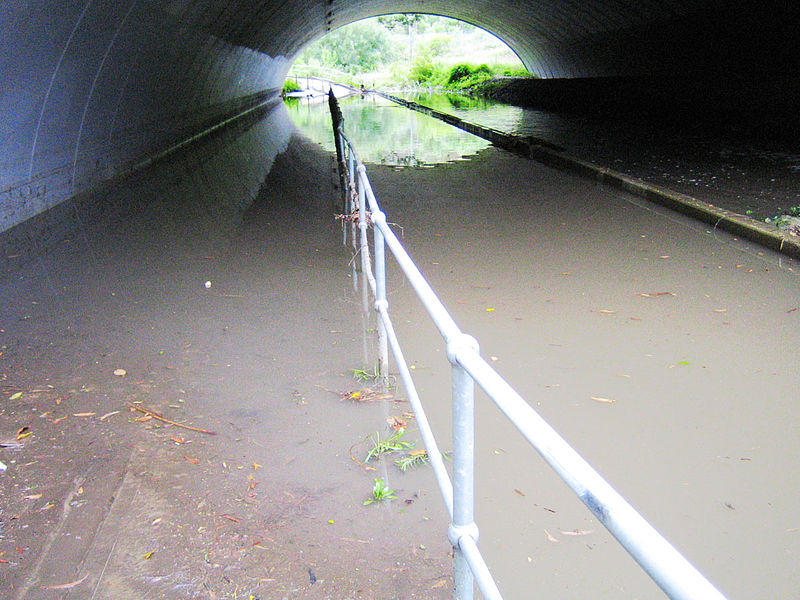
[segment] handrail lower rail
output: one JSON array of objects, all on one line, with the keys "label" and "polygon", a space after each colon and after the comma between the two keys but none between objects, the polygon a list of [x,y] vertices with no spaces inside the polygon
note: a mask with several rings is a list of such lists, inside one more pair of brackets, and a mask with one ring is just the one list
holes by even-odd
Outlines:
[{"label": "handrail lower rail", "polygon": [[[441,493],[451,519],[448,537],[454,549],[455,599],[472,600],[475,582],[486,600],[501,600],[502,596],[477,546],[478,528],[474,521],[474,388],[476,383],[598,519],[670,598],[678,600],[726,600],[724,596],[604,479],[480,356],[477,341],[463,333],[395,235],[380,208],[363,165],[343,130],[341,114],[331,93],[331,105],[340,166],[346,180],[346,211],[358,215],[359,240],[353,230],[353,245],[361,255],[361,266],[375,299],[374,307],[378,317],[379,371],[383,377],[388,373],[388,347],[392,350],[402,382],[406,390]],[[444,339],[453,374],[453,477],[451,481],[406,362],[389,314],[386,294],[385,255],[387,247]],[[374,236],[374,275],[370,259],[367,231],[371,223]],[[345,169],[345,153],[348,157],[349,169]]]}]

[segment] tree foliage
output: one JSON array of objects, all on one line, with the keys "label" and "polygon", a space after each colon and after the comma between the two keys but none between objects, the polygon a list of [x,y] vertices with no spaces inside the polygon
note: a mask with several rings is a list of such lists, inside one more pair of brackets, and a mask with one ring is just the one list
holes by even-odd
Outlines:
[{"label": "tree foliage", "polygon": [[362,20],[338,29],[308,47],[297,60],[298,65],[333,70],[373,85],[402,85],[414,84],[461,89],[487,77],[486,68],[469,67],[469,73],[458,74],[451,80],[451,68],[459,63],[479,64],[488,63],[495,74],[516,74],[524,69],[514,64],[518,59],[498,40],[486,32],[458,20],[431,15],[407,13]]},{"label": "tree foliage", "polygon": [[374,27],[367,23],[355,23],[349,26],[339,29],[329,34],[307,49],[302,58],[305,64],[314,64],[321,66],[329,67],[353,74],[358,74],[377,70],[392,61],[396,58],[396,51],[385,29]]},{"label": "tree foliage", "polygon": [[378,22],[388,29],[393,30],[399,27],[409,30],[424,20],[424,15],[412,13],[404,13],[402,14],[398,14],[378,17]]}]

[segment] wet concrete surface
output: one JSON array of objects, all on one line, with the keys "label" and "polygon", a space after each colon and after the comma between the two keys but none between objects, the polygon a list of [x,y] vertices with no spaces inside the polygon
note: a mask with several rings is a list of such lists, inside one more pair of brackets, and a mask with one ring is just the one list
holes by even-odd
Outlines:
[{"label": "wet concrete surface", "polygon": [[[370,368],[370,346],[335,212],[333,157],[295,136],[244,212],[220,210],[221,201],[245,196],[251,140],[232,140],[224,153],[242,156],[225,189],[214,179],[214,164],[179,155],[105,193],[131,199],[129,210],[87,225],[87,233],[64,241],[56,252],[20,267],[1,282],[0,441],[18,441],[21,447],[0,449],[7,471],[0,474],[0,590],[9,598],[326,598],[442,598],[452,596],[445,512],[428,468],[402,474],[389,462],[367,472],[356,461],[367,433],[387,431],[386,418],[409,410],[401,389],[382,402],[354,403],[341,398],[365,385],[352,379],[351,368]],[[465,330],[478,337],[500,372],[673,542],[732,598],[793,597],[800,544],[796,440],[800,301],[795,263],[623,195],[491,148],[466,162],[403,171],[369,166],[375,189],[410,250]],[[478,514],[482,548],[507,598],[539,593],[566,598],[659,598],[661,593],[493,410],[482,400],[478,428]],[[447,441],[449,373],[443,350],[408,288],[390,272],[390,308],[435,424]],[[363,506],[378,476],[385,476],[399,499]],[[151,419],[132,405],[208,432],[184,429]]]},{"label": "wet concrete surface", "polygon": [[[442,534],[444,509],[419,472],[389,483],[400,497],[391,505],[363,505],[381,471],[365,471],[350,458],[350,448],[364,460],[366,434],[385,429],[388,416],[408,409],[400,402],[358,404],[342,401],[344,395],[365,385],[354,380],[349,369],[364,368],[362,314],[353,297],[348,259],[334,215],[332,156],[298,140],[279,159],[247,213],[197,209],[206,195],[222,191],[208,179],[215,162],[201,163],[194,154],[176,158],[108,192],[141,199],[124,217],[61,245],[60,251],[18,270],[3,281],[0,440],[20,444],[0,451],[8,470],[0,475],[0,596],[12,598],[201,598],[385,598],[443,597],[449,594],[449,548]],[[167,425],[132,407],[149,410],[212,434]],[[249,158],[251,141],[244,136],[225,150]],[[245,190],[227,189],[233,201]],[[242,172],[230,178],[241,185]]]},{"label": "wet concrete surface", "polygon": [[787,214],[800,205],[800,145],[795,138],[774,136],[758,130],[758,122],[739,122],[726,128],[698,123],[662,123],[627,117],[606,119],[576,116],[561,116],[539,111],[525,111],[525,119],[552,121],[554,126],[545,134],[547,139],[568,148],[570,153],[595,163],[696,198],[763,222]]}]

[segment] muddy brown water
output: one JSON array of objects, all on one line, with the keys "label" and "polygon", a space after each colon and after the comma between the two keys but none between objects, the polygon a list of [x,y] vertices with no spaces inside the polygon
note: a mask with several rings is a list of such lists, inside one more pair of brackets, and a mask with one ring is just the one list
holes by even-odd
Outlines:
[{"label": "muddy brown water", "polygon": [[[372,168],[372,179],[390,219],[400,223],[409,250],[464,330],[480,340],[482,352],[525,398],[637,508],[731,598],[792,597],[796,592],[799,510],[794,498],[798,483],[797,350],[800,337],[797,306],[800,301],[796,265],[770,253],[627,196],[488,149],[466,167],[456,164],[437,167],[436,178],[416,170],[397,174]],[[563,598],[658,598],[655,588],[593,518],[485,400],[480,403],[477,423],[478,515],[482,548],[507,597],[523,597],[537,590]],[[446,426],[447,367],[443,349],[428,342],[434,335],[395,273],[389,283],[391,308],[425,394],[432,398],[434,418]]]},{"label": "muddy brown water", "polygon": [[[403,475],[390,462],[369,473],[351,459],[364,437],[409,408],[398,402],[348,403],[341,396],[361,387],[349,370],[369,367],[373,338],[363,319],[334,210],[332,156],[299,137],[287,138],[269,174],[251,155],[264,131],[283,122],[276,116],[246,132],[216,142],[201,161],[199,149],[119,185],[107,197],[136,200],[133,208],[86,225],[56,253],[39,258],[2,281],[1,431],[4,440],[25,425],[34,430],[22,449],[0,451],[10,470],[0,475],[0,582],[5,596],[94,597],[443,598],[451,596],[445,510],[427,467]],[[464,330],[475,336],[498,371],[637,508],[731,598],[794,598],[799,540],[797,412],[800,282],[793,262],[622,194],[490,148],[466,161],[424,169],[369,168],[374,188],[407,247]],[[477,430],[477,513],[482,549],[505,597],[659,598],[664,596],[480,393]],[[434,330],[394,266],[389,269],[390,310],[443,447],[449,450],[449,366]],[[130,411],[127,402],[157,410],[181,422],[217,432],[215,436],[169,427]],[[386,477],[399,499],[364,507],[375,477]],[[79,582],[65,591],[41,587]],[[216,179],[223,164],[230,179]]]}]

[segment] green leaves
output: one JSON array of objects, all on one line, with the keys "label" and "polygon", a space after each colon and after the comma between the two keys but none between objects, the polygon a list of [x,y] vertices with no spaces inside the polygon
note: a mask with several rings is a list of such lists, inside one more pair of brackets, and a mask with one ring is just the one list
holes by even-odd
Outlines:
[{"label": "green leaves", "polygon": [[378,502],[390,499],[396,499],[397,497],[392,489],[388,487],[384,478],[376,478],[372,492],[372,498],[364,501],[363,504],[368,505],[374,502]]},{"label": "green leaves", "polygon": [[369,438],[373,445],[366,456],[365,461],[366,462],[380,455],[403,451],[403,450],[414,447],[414,442],[406,442],[401,439],[405,432],[405,428],[401,428],[389,437],[385,439],[381,438],[380,432],[376,432],[374,437],[370,435]]}]

